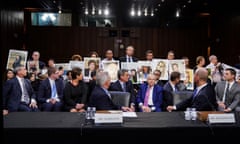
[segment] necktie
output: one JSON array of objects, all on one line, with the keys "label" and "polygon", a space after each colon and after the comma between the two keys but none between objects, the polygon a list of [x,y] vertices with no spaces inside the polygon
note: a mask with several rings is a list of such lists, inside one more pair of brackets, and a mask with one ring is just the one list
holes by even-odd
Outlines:
[{"label": "necktie", "polygon": [[131,62],[131,60],[129,56],[128,58],[128,62]]},{"label": "necktie", "polygon": [[225,93],[223,97],[223,100],[221,101],[225,102],[225,99],[228,97],[229,93],[229,88],[230,84],[228,82],[226,89],[225,88]]},{"label": "necktie", "polygon": [[197,95],[197,93],[198,89],[196,88],[193,93],[193,97],[194,99]]},{"label": "necktie", "polygon": [[150,93],[150,87],[148,87],[145,95],[144,102],[144,106],[148,106],[148,101]]},{"label": "necktie", "polygon": [[122,86],[124,92],[126,92],[126,83],[123,83]]},{"label": "necktie", "polygon": [[26,87],[24,78],[21,79],[22,85],[22,89],[23,101],[28,104],[30,100],[29,97]]},{"label": "necktie", "polygon": [[55,82],[53,82],[52,87],[52,93],[51,98],[55,98],[56,96],[56,86]]}]

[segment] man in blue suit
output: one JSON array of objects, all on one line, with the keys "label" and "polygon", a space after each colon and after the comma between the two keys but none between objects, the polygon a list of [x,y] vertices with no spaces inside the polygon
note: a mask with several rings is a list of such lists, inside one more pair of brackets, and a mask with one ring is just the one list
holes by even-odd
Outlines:
[{"label": "man in blue suit", "polygon": [[59,79],[59,74],[56,68],[54,67],[49,67],[48,70],[48,78],[42,81],[39,87],[38,94],[38,100],[41,106],[41,110],[44,111],[61,111],[63,103],[62,104],[63,92],[63,80],[61,79]]},{"label": "man in blue suit", "polygon": [[96,76],[96,81],[97,85],[95,87],[90,97],[89,104],[89,106],[94,107],[96,107],[96,110],[118,110],[129,111],[133,111],[128,107],[126,107],[114,104],[111,98],[111,96],[108,91],[109,85],[110,87],[111,79],[108,73],[109,72],[98,72]]},{"label": "man in blue suit", "polygon": [[129,105],[132,110],[135,111],[135,93],[132,83],[129,79],[129,77],[128,70],[122,69],[118,71],[118,80],[116,82],[112,83],[109,89],[111,91],[117,91],[128,92],[132,95],[130,97],[130,101]]},{"label": "man in blue suit", "polygon": [[170,113],[173,110],[177,110],[184,111],[188,107],[196,108],[197,111],[215,111],[217,107],[217,105],[215,93],[213,86],[207,83],[208,77],[208,71],[204,68],[198,68],[195,73],[194,76],[194,81],[197,87],[196,88],[194,91],[193,95],[189,98],[181,102],[176,105],[172,106],[168,106],[167,109]]},{"label": "man in blue suit", "polygon": [[38,108],[37,103],[35,99],[36,97],[33,89],[29,80],[24,78],[27,74],[26,68],[24,66],[20,65],[21,66],[16,67],[15,71],[16,75],[16,77],[6,82],[3,87],[3,110],[5,113],[6,115],[8,112],[27,111],[27,112],[34,111],[38,111]]},{"label": "man in blue suit", "polygon": [[156,80],[155,75],[151,74],[149,74],[147,78],[147,83],[143,83],[138,91],[137,98],[137,103],[139,107],[141,112],[161,112],[162,110],[161,111],[163,96],[163,88],[156,84],[155,83]]}]

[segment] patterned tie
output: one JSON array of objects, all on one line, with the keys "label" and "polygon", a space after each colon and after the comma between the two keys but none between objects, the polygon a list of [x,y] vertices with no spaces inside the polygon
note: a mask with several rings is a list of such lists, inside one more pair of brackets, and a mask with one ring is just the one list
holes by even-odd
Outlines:
[{"label": "patterned tie", "polygon": [[52,89],[52,93],[51,98],[55,98],[56,96],[56,86],[55,82],[53,82]]},{"label": "patterned tie", "polygon": [[30,100],[26,87],[24,78],[21,79],[22,85],[22,91],[23,97],[23,101],[28,104],[30,101]]},{"label": "patterned tie", "polygon": [[148,101],[150,93],[150,87],[148,87],[146,92],[144,102],[144,106],[148,106]]}]

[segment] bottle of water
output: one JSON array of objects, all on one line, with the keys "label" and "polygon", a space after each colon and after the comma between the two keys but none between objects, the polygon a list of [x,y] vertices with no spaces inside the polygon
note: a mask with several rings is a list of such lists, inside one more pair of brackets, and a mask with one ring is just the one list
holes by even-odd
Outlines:
[{"label": "bottle of water", "polygon": [[185,120],[191,120],[191,109],[189,108],[188,107],[184,113],[185,113]]},{"label": "bottle of water", "polygon": [[191,111],[191,120],[195,120],[193,121],[197,120],[197,113],[196,108],[192,108]]},{"label": "bottle of water", "polygon": [[91,110],[91,119],[95,120],[93,119],[95,119],[96,107],[92,107]]},{"label": "bottle of water", "polygon": [[87,107],[87,110],[85,114],[85,118],[86,120],[90,120],[91,118],[91,107]]}]

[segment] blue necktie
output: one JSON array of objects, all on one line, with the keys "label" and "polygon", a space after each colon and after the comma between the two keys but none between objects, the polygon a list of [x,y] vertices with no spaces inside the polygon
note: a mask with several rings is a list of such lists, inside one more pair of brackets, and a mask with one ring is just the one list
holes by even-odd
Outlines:
[{"label": "blue necktie", "polygon": [[197,94],[197,90],[199,89],[196,88],[193,93],[193,98],[195,98]]},{"label": "blue necktie", "polygon": [[55,82],[53,82],[52,89],[52,94],[51,98],[55,98],[56,96],[56,87]]}]

